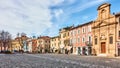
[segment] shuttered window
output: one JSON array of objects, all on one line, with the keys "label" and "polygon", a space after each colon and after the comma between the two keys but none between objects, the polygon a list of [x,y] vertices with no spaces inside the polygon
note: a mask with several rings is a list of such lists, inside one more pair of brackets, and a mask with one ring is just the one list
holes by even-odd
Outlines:
[{"label": "shuttered window", "polygon": [[109,43],[112,44],[113,44],[113,37],[111,37],[113,36],[109,37]]}]

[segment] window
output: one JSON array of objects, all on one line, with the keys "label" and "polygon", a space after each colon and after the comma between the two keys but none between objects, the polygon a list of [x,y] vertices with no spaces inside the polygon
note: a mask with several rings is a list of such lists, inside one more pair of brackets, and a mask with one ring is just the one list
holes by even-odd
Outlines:
[{"label": "window", "polygon": [[88,28],[88,32],[91,32],[91,24]]},{"label": "window", "polygon": [[76,43],[76,38],[74,38],[74,43]]},{"label": "window", "polygon": [[83,33],[85,33],[85,28],[83,28]]},{"label": "window", "polygon": [[119,40],[120,38],[120,30],[119,32],[118,36],[119,34]]},{"label": "window", "polygon": [[80,38],[78,38],[78,43],[80,43]]},{"label": "window", "polygon": [[73,33],[71,31],[71,37]]},{"label": "window", "polygon": [[66,33],[64,33],[63,36],[64,39],[66,37]]},{"label": "window", "polygon": [[95,45],[97,45],[97,38],[95,38]]},{"label": "window", "polygon": [[102,19],[106,18],[106,10],[104,8],[101,12],[101,17]]},{"label": "window", "polygon": [[80,34],[80,30],[78,30],[78,34]]},{"label": "window", "polygon": [[82,38],[82,42],[85,42],[85,40],[86,39]]},{"label": "window", "polygon": [[70,39],[70,43],[72,44],[72,39]]},{"label": "window", "polygon": [[77,44],[78,40],[76,37],[76,42]]},{"label": "window", "polygon": [[74,31],[74,37],[76,35],[76,31]]},{"label": "window", "polygon": [[68,35],[69,37],[69,33],[68,31]]},{"label": "window", "polygon": [[89,35],[89,40],[88,40],[90,44],[91,41],[91,37]]},{"label": "window", "polygon": [[109,37],[109,43],[112,44],[113,44],[113,37],[111,37],[113,36]]},{"label": "window", "polygon": [[61,39],[61,35],[60,33],[60,37]]}]

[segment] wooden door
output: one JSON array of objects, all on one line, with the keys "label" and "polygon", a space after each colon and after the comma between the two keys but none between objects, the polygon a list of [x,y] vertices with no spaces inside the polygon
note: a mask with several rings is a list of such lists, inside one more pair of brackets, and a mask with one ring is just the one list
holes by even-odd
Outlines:
[{"label": "wooden door", "polygon": [[101,53],[106,53],[106,47],[105,42],[102,42],[101,45]]}]

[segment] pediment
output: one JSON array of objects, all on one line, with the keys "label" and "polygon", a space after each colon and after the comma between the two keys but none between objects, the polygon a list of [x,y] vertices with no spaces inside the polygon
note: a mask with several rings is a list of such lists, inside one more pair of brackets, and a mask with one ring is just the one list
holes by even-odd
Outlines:
[{"label": "pediment", "polygon": [[108,22],[104,21],[100,22],[96,25],[98,26],[102,26],[107,25]]},{"label": "pediment", "polygon": [[91,28],[97,28],[109,25],[115,24],[115,22],[110,22],[102,21],[100,22],[95,25],[93,25],[95,26]]}]

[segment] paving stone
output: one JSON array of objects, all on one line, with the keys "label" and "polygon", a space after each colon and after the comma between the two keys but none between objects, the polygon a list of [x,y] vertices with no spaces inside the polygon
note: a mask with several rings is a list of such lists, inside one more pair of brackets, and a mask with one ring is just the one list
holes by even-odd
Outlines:
[{"label": "paving stone", "polygon": [[84,56],[70,55],[66,55],[60,54],[56,55],[55,53],[55,55],[51,54],[6,54],[4,55],[0,55],[0,68],[120,68],[120,61],[119,61],[120,59],[118,58],[119,59],[111,58],[96,57],[88,56],[89,57]]}]

